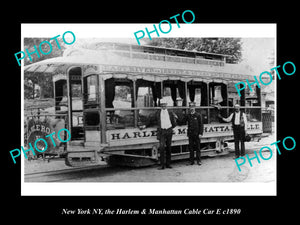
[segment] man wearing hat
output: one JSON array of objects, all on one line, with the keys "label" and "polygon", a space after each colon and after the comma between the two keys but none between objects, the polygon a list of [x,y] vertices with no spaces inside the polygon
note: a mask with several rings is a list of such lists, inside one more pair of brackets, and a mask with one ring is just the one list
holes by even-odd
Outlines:
[{"label": "man wearing hat", "polygon": [[[247,124],[247,119],[245,113],[241,112],[240,109],[240,105],[236,104],[234,107],[235,112],[234,112],[227,118],[223,118],[219,113],[219,117],[226,122],[232,122],[232,126],[233,130],[235,147],[235,157],[233,158],[238,158],[245,155],[245,142],[244,144],[245,139]],[[239,146],[241,142],[241,152]]]},{"label": "man wearing hat", "polygon": [[190,102],[189,105],[189,112],[186,116],[185,120],[187,123],[188,128],[187,133],[189,141],[190,160],[190,164],[193,165],[194,163],[194,151],[196,151],[196,160],[198,165],[201,165],[201,161],[200,142],[200,138],[203,134],[203,125],[202,118],[201,114],[197,113],[195,110],[195,106],[196,106],[195,102]]},{"label": "man wearing hat", "polygon": [[158,122],[157,135],[157,139],[159,140],[160,160],[161,168],[158,169],[162,169],[167,168],[172,168],[170,164],[171,164],[171,146],[173,131],[173,129],[176,125],[176,115],[173,113],[168,111],[167,108],[167,103],[166,99],[161,99],[160,102],[161,109],[157,112],[156,117]]}]

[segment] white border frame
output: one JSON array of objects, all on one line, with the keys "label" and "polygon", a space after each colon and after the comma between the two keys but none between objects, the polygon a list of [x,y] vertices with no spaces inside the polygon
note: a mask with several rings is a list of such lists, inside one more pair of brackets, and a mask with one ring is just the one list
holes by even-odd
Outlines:
[{"label": "white border frame", "polygon": [[[21,195],[27,195],[50,196],[54,195],[63,196],[91,195],[110,196],[188,196],[190,195],[203,196],[209,195],[214,196],[243,196],[248,195],[273,196],[277,196],[277,162],[276,165],[276,179],[274,182],[264,183],[246,182],[242,183],[224,183],[216,182],[212,183],[192,182],[183,183],[171,182],[166,183],[134,182],[113,182],[93,183],[95,182],[83,183],[79,182],[73,183],[38,183],[24,182],[24,157],[21,153]],[[61,35],[67,31],[72,31],[76,36],[76,38],[128,38],[132,44],[137,44],[133,33],[148,27],[153,27],[153,24],[21,24],[21,50],[24,51],[23,47],[24,37],[53,37],[57,35]],[[172,24],[172,29],[170,33],[166,34],[160,33],[162,37],[222,37],[275,38],[275,64],[276,62],[277,25],[273,23],[271,24],[181,24],[179,29],[176,24]],[[24,134],[24,72],[23,73],[24,63],[22,59],[21,66],[21,107],[22,113],[21,124],[22,122],[21,131]],[[275,114],[275,136],[276,138],[277,120],[276,111]],[[277,101],[276,82],[275,78],[275,98]],[[21,134],[21,143],[24,143],[24,136]],[[277,103],[275,100],[275,109],[277,109]]]}]

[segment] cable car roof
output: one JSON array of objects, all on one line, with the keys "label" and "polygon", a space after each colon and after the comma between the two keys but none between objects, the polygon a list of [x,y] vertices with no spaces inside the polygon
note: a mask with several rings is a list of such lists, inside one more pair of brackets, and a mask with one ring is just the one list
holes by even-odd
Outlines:
[{"label": "cable car roof", "polygon": [[[231,81],[250,80],[254,80],[254,75],[250,75],[250,72],[246,69],[237,64],[227,64],[222,61],[202,59],[195,59],[187,57],[171,56],[139,52],[120,51],[110,50],[96,50],[75,48],[65,50],[63,56],[48,59],[25,66],[23,71],[26,73],[40,73],[63,74],[67,73],[68,68],[75,66],[94,68],[96,68],[94,72],[106,74],[110,73],[127,74],[131,76],[152,76],[163,77],[170,76],[185,79],[199,79],[203,78],[215,80],[214,79]],[[192,60],[202,60],[205,64],[201,64],[193,63]],[[87,75],[84,70],[82,75]],[[89,70],[89,74],[93,73]],[[187,63],[188,60],[192,62]]]}]

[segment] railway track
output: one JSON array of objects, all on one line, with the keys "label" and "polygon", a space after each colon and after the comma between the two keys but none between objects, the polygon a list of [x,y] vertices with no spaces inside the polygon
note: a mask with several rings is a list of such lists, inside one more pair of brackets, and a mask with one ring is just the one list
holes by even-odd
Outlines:
[{"label": "railway track", "polygon": [[[98,177],[103,176],[108,176],[111,174],[133,169],[128,167],[115,167],[107,165],[96,165],[81,167],[72,168],[55,170],[40,172],[36,172],[28,173],[24,174],[24,181],[27,182],[68,182],[68,180],[76,180],[80,181],[81,177],[92,176]],[[255,151],[260,151],[258,150],[265,145],[257,145],[257,146],[246,149],[246,154],[251,154]],[[232,149],[228,152],[232,153],[235,151]],[[226,155],[219,154],[222,157],[226,157]],[[269,150],[263,150],[264,152]]]},{"label": "railway track", "polygon": [[79,167],[76,168],[64,169],[48,171],[40,172],[36,172],[28,173],[24,174],[24,181],[27,182],[52,182],[67,181],[68,179],[72,179],[76,178],[80,179],[81,175],[83,175],[87,173],[98,173],[99,176],[103,175],[108,172],[110,172],[110,170],[117,169],[117,168],[110,167],[109,165],[95,165],[91,166]]}]

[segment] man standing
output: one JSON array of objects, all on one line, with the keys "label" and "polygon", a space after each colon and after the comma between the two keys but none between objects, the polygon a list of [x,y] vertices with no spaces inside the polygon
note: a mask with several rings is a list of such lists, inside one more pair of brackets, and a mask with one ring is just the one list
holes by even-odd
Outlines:
[{"label": "man standing", "polygon": [[193,165],[194,163],[194,151],[196,151],[196,160],[198,165],[201,165],[201,161],[200,142],[200,138],[203,134],[203,125],[202,118],[201,114],[197,113],[195,110],[195,103],[190,101],[189,106],[189,112],[187,116],[186,115],[186,120],[188,127],[187,135],[188,135],[189,142],[190,160],[190,164]]},{"label": "man standing", "polygon": [[[244,144],[245,139],[247,124],[247,119],[245,113],[241,112],[240,110],[240,106],[237,104],[234,106],[235,112],[231,114],[228,118],[223,118],[219,113],[219,117],[225,121],[226,122],[232,122],[232,126],[233,130],[235,147],[235,157],[233,158],[238,158],[245,155],[245,142]],[[241,150],[240,152],[239,143],[241,143]]]},{"label": "man standing", "polygon": [[158,121],[157,138],[159,140],[160,160],[161,169],[168,168],[172,168],[170,164],[171,164],[171,146],[173,131],[173,129],[176,125],[176,116],[172,113],[167,111],[167,101],[163,98],[160,102],[161,110],[158,111],[156,115],[157,121]]}]

